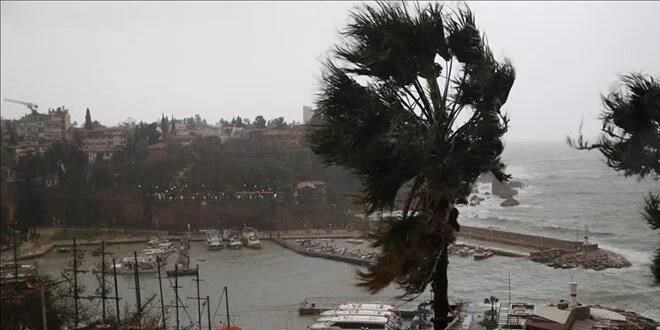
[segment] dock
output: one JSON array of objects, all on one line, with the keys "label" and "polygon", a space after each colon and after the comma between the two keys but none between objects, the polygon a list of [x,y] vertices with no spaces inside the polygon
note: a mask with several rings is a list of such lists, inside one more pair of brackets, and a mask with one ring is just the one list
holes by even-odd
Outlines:
[{"label": "dock", "polygon": [[396,307],[401,317],[406,318],[412,318],[416,313],[418,305],[421,301],[419,300],[408,301],[399,299],[395,297],[386,297],[368,296],[366,297],[307,297],[300,303],[298,309],[299,315],[317,315],[324,311],[337,309],[341,304],[354,303],[364,303],[387,304],[392,305]]}]

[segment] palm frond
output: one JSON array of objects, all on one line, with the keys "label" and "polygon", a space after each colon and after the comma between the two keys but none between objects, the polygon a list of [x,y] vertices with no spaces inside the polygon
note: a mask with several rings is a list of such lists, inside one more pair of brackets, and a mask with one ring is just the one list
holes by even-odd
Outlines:
[{"label": "palm frond", "polygon": [[647,222],[652,229],[660,229],[660,192],[656,193],[649,192],[649,193],[644,199],[645,204],[643,209],[642,216]]}]

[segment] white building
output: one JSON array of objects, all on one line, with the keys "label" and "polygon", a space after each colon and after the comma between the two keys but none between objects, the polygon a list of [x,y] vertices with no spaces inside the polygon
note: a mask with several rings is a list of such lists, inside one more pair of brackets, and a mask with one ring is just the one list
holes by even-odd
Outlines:
[{"label": "white building", "polygon": [[81,137],[82,142],[81,149],[87,155],[89,163],[93,163],[100,158],[103,160],[110,160],[117,150],[125,147],[130,130],[128,128],[120,127],[94,127],[96,128],[88,129],[82,128],[77,130]]},{"label": "white building", "polygon": [[308,106],[303,106],[303,124],[307,124],[312,118],[314,114],[314,111],[312,107]]}]

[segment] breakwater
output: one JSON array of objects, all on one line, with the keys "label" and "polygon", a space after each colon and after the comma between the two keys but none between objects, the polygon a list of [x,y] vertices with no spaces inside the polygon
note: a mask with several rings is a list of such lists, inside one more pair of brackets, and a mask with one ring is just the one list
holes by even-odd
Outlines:
[{"label": "breakwater", "polygon": [[582,250],[583,242],[558,239],[554,238],[503,231],[494,229],[465,226],[461,226],[461,230],[458,234],[459,239],[460,237],[488,242],[493,242],[507,245],[516,246],[539,250],[551,250],[556,249],[573,251]]},{"label": "breakwater", "polygon": [[352,256],[346,255],[341,255],[319,251],[308,248],[304,248],[293,243],[287,242],[286,240],[277,238],[272,238],[272,241],[281,246],[292,251],[305,256],[320,258],[348,263],[363,266],[368,266],[372,264],[370,260]]}]

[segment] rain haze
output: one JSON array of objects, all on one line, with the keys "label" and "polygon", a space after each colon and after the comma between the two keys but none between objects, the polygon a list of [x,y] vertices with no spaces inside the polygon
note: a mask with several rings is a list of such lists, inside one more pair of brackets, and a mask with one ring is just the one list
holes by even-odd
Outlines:
[{"label": "rain haze", "polygon": [[660,74],[660,1],[545,2],[523,1],[426,2],[272,1],[0,1],[0,329],[53,329],[364,330],[660,330]]},{"label": "rain haze", "polygon": [[[179,118],[199,113],[211,122],[238,115],[250,118],[262,113],[267,118],[282,115],[289,121],[302,121],[302,105],[313,104],[322,60],[337,41],[337,33],[347,21],[347,12],[359,3],[337,2],[205,2],[195,3],[121,2],[105,3],[83,2],[2,2],[1,96],[34,102],[45,108],[66,105],[70,110],[72,119],[80,123],[88,106],[96,120],[111,125],[130,117],[151,122],[165,113]],[[652,41],[660,39],[659,2],[624,3],[566,3],[478,2],[470,4],[496,55],[509,57],[517,69],[517,79],[505,109],[511,114],[512,122],[507,139],[557,139],[576,132],[579,121],[585,119],[585,134],[595,134],[598,128],[599,94],[608,90],[619,73],[641,70],[648,73],[660,73],[660,44]],[[16,118],[27,112],[24,106],[2,102],[2,117]]]}]

